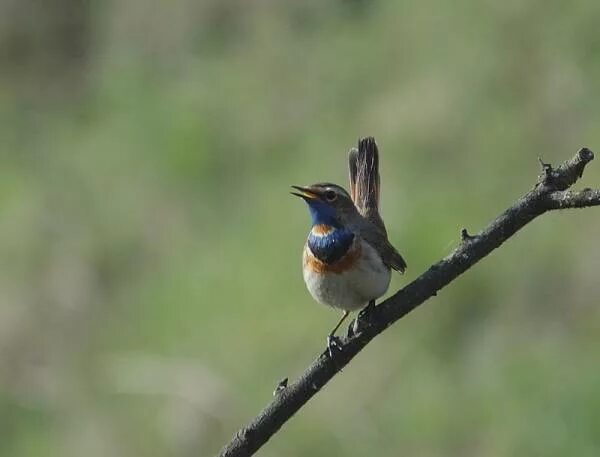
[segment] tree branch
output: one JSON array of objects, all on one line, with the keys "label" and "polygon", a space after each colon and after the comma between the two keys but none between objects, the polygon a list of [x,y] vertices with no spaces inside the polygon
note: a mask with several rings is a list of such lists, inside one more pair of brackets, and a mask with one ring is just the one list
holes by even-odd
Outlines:
[{"label": "tree branch", "polygon": [[577,192],[571,191],[559,191],[551,193],[547,197],[548,209],[555,209],[581,208],[600,205],[600,190],[587,188]]},{"label": "tree branch", "polygon": [[412,282],[376,307],[366,323],[362,325],[358,334],[352,334],[352,325],[348,330],[348,335],[341,340],[341,349],[332,361],[326,350],[311,364],[298,380],[285,387],[276,389],[274,399],[251,422],[236,433],[231,442],[220,451],[220,457],[236,457],[252,455],[294,414],[375,337],[396,321],[424,302],[496,248],[532,220],[550,210],[587,207],[600,205],[600,190],[585,189],[577,192],[567,190],[581,177],[585,167],[594,157],[592,151],[584,147],[572,158],[554,169],[548,164],[542,163],[542,172],[535,187],[516,202],[476,235],[469,235],[464,228],[461,233],[461,243],[452,253],[432,266]]}]

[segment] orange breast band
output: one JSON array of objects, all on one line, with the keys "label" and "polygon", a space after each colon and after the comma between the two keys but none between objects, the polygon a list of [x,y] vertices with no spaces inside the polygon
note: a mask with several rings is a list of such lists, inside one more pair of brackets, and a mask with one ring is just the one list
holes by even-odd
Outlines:
[{"label": "orange breast band", "polygon": [[317,224],[312,227],[312,233],[319,236],[324,236],[330,233],[334,230],[331,226],[323,224]]},{"label": "orange breast band", "polygon": [[316,273],[332,273],[341,274],[355,267],[361,255],[361,248],[358,242],[355,246],[348,250],[348,252],[341,258],[335,262],[330,264],[323,262],[314,256],[308,247],[305,249],[305,253],[303,263],[304,268],[307,268]]}]

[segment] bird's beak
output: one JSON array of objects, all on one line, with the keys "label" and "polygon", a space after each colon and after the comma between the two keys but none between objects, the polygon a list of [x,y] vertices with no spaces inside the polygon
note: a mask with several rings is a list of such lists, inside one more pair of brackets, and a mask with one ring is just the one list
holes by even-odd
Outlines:
[{"label": "bird's beak", "polygon": [[291,187],[299,191],[300,192],[291,192],[291,194],[302,198],[307,201],[317,199],[319,196],[317,192],[311,187],[305,187],[292,185]]}]

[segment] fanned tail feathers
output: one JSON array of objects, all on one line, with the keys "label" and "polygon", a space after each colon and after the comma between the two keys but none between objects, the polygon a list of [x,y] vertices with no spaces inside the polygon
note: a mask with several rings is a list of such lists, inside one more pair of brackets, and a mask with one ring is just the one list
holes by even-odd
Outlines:
[{"label": "fanned tail feathers", "polygon": [[385,231],[385,228],[378,211],[380,192],[379,158],[377,145],[373,137],[366,137],[358,140],[358,148],[352,148],[349,153],[350,194],[354,203],[361,215],[377,225]]},{"label": "fanned tail feathers", "polygon": [[387,232],[378,211],[380,194],[379,157],[377,145],[373,137],[359,138],[358,148],[352,148],[349,153],[350,195],[358,211],[367,221],[376,226],[380,233],[376,230],[360,230],[360,236],[376,248],[387,266],[402,273],[406,268],[406,263],[402,257],[387,239]]}]

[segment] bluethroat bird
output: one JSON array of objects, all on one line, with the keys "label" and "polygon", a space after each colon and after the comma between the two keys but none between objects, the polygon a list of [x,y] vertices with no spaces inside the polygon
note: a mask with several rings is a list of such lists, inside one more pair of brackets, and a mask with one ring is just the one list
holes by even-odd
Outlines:
[{"label": "bluethroat bird", "polygon": [[306,200],[313,223],[303,250],[303,277],[309,292],[316,301],[343,311],[343,316],[327,338],[329,353],[333,356],[332,347],[338,346],[335,333],[350,313],[367,307],[365,311],[372,309],[376,300],[388,290],[392,269],[403,273],[407,267],[405,261],[388,240],[385,225],[378,211],[380,192],[379,161],[378,150],[374,137],[359,139],[358,148],[352,148],[349,153],[350,194],[340,186],[329,183],[319,183],[308,186],[292,186],[297,192],[291,193]]}]

